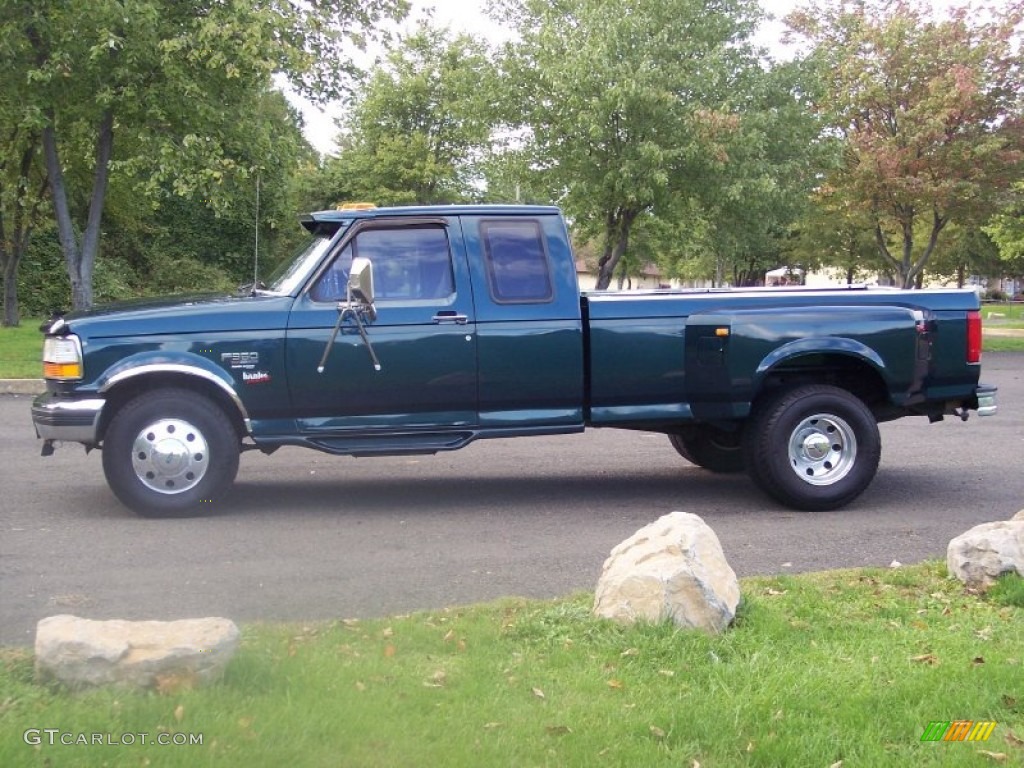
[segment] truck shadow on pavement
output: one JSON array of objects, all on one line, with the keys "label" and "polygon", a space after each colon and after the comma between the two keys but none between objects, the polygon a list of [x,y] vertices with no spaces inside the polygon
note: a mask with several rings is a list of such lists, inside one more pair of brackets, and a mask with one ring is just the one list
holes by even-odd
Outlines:
[{"label": "truck shadow on pavement", "polygon": [[322,477],[304,481],[301,487],[287,480],[239,480],[229,495],[204,513],[219,516],[255,516],[298,515],[306,517],[350,515],[407,517],[417,512],[532,517],[556,515],[569,509],[595,516],[656,516],[675,509],[720,518],[756,514],[828,516],[847,514],[898,514],[910,503],[921,506],[943,502],[962,494],[966,505],[977,505],[976,491],[939,470],[880,472],[872,487],[845,509],[826,512],[801,512],[784,507],[760,492],[745,475],[716,475],[693,467],[675,471],[625,476],[618,474],[599,476],[572,472],[551,476],[513,478],[501,475],[465,477],[397,477],[391,473],[375,478]]}]

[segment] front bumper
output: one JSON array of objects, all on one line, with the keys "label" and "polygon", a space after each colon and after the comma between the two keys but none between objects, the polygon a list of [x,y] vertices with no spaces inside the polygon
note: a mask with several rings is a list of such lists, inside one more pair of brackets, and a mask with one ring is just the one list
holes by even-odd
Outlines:
[{"label": "front bumper", "polygon": [[104,398],[71,399],[61,398],[50,391],[36,397],[32,406],[32,419],[38,437],[50,441],[62,441],[79,442],[89,446],[98,444],[98,433],[100,418],[105,402]]}]

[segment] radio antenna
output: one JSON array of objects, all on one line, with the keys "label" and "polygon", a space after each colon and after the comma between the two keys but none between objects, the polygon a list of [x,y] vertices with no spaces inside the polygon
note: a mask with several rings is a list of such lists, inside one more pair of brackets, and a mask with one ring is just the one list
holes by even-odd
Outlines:
[{"label": "radio antenna", "polygon": [[251,291],[251,296],[255,296],[259,285],[258,271],[259,237],[260,203],[261,173],[258,169],[256,179],[256,193],[254,255],[254,264],[253,279]]}]

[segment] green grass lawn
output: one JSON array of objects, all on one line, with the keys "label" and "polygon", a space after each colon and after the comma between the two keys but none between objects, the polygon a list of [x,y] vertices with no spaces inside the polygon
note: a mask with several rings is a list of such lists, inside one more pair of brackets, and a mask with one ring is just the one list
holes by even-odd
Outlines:
[{"label": "green grass lawn", "polygon": [[41,354],[43,337],[39,330],[42,320],[24,319],[18,327],[0,327],[0,379],[13,378],[40,378],[42,374]]},{"label": "green grass lawn", "polygon": [[[734,627],[717,637],[660,625],[624,627],[590,616],[591,594],[548,602],[507,599],[496,603],[373,621],[340,620],[324,624],[248,626],[224,680],[206,689],[137,693],[107,690],[70,694],[37,685],[30,651],[9,648],[0,657],[0,765],[23,766],[524,766],[766,766],[983,766],[1024,764],[1024,591],[1016,584],[997,599],[970,593],[935,562],[912,567],[745,579],[740,613]],[[23,733],[31,727],[72,733],[149,734],[201,734],[202,746],[122,745],[26,745]],[[921,742],[930,722],[962,720],[997,722],[988,742]]]},{"label": "green grass lawn", "polygon": [[[1024,302],[1012,303],[987,303],[982,305],[981,313],[984,327],[995,330],[1002,329],[1024,329]],[[1009,336],[986,334],[983,340],[983,352],[1020,352],[1024,351],[1024,334]]]},{"label": "green grass lawn", "polygon": [[1024,302],[1014,302],[1010,303],[983,303],[981,312],[984,321],[991,324],[1012,327],[1024,327]]},{"label": "green grass lawn", "polygon": [[[1024,352],[1024,336],[985,336],[983,344],[983,352]],[[984,367],[984,359],[982,363]]]}]

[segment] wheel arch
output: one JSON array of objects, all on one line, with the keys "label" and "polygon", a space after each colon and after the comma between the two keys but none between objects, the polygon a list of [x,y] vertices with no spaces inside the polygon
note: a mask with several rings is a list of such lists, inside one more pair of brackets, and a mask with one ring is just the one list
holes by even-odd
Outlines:
[{"label": "wheel arch", "polygon": [[167,387],[186,389],[208,398],[221,408],[231,423],[239,439],[251,434],[250,419],[244,404],[228,381],[217,373],[189,363],[149,363],[125,367],[105,378],[99,389],[99,393],[105,395],[106,403],[102,412],[97,434],[101,442],[108,426],[121,405],[143,393]]},{"label": "wheel arch", "polygon": [[846,390],[857,397],[873,410],[883,409],[891,400],[886,364],[877,352],[858,341],[843,338],[829,337],[825,339],[803,339],[780,346],[762,360],[755,372],[752,382],[755,402],[773,394],[781,388],[790,388],[804,384],[829,384]]}]

